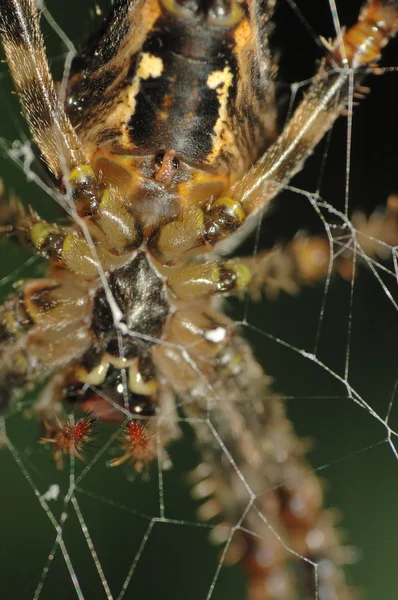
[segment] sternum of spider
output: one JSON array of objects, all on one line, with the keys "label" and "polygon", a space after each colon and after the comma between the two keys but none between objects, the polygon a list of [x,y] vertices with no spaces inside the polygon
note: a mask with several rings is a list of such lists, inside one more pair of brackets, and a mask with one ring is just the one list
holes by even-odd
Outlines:
[{"label": "sternum of spider", "polygon": [[129,354],[129,346],[136,347],[137,340],[145,345],[150,345],[160,337],[168,312],[168,306],[164,281],[160,278],[151,265],[146,253],[140,249],[127,264],[111,273],[108,280],[108,290],[101,288],[96,294],[94,302],[92,326],[94,332],[100,339],[105,340],[112,344],[117,336],[117,327],[112,309],[111,297],[122,313],[122,318],[126,340],[125,353]]}]

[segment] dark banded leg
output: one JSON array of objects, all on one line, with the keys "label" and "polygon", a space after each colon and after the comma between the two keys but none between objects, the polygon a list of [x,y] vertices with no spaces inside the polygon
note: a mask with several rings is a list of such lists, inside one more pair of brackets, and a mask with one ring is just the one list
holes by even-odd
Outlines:
[{"label": "dark banded leg", "polygon": [[372,67],[380,57],[382,49],[398,31],[398,2],[394,0],[369,0],[360,14],[358,23],[346,31],[341,41],[335,40],[330,52],[323,62],[308,92],[278,139],[242,180],[235,185],[231,195],[238,200],[245,213],[249,214],[261,207],[280,191],[282,185],[289,181],[302,167],[304,162],[346,106],[352,89],[358,88],[366,73],[366,67]]},{"label": "dark banded leg", "polygon": [[63,193],[67,192],[72,193],[78,212],[83,215],[90,214],[97,208],[99,201],[99,192],[93,170],[87,163],[86,155],[57,95],[45,54],[43,38],[38,23],[38,16],[34,0],[2,0],[0,7],[0,32],[7,60],[10,68],[16,91],[19,95],[28,124],[34,139],[48,167],[56,178],[59,188]]},{"label": "dark banded leg", "polygon": [[43,38],[39,29],[37,12],[34,0],[2,0],[0,11],[0,29],[7,60],[9,64],[17,92],[22,102],[25,114],[33,135],[50,169],[56,177],[61,177],[66,168],[71,169],[86,162],[81,146],[57,96],[45,55]]}]

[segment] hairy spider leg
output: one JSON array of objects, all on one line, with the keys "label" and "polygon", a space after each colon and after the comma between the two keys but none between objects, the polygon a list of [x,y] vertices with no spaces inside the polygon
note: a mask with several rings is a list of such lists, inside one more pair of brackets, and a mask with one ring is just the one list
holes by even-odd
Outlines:
[{"label": "hairy spider leg", "polygon": [[34,0],[3,0],[0,9],[0,32],[8,64],[10,68],[16,91],[21,101],[28,124],[34,139],[48,168],[55,178],[57,186],[62,193],[73,197],[73,203],[62,200],[64,208],[72,213],[77,209],[81,216],[94,213],[101,199],[101,191],[98,186],[96,178],[81,144],[58,96],[51,76],[45,53],[43,37],[39,27],[37,10]]}]

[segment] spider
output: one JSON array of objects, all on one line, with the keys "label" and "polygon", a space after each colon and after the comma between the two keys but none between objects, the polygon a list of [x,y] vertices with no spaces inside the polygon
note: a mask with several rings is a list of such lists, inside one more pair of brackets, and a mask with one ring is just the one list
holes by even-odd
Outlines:
[{"label": "spider", "polygon": [[[268,39],[275,1],[195,0],[117,0],[102,26],[73,61],[66,81],[56,88],[49,71],[34,0],[3,0],[0,9],[0,29],[6,57],[36,147],[68,224],[53,224],[14,201],[1,208],[1,230],[49,261],[48,278],[27,282],[3,304],[0,315],[0,408],[5,412],[18,394],[39,380],[50,378],[34,408],[44,423],[61,422],[67,405],[90,411],[103,421],[145,419],[147,437],[156,434],[161,447],[158,457],[167,462],[165,449],[178,435],[178,410],[193,421],[209,425],[197,429],[197,441],[207,468],[200,467],[194,476],[196,497],[215,496],[200,509],[203,520],[222,512],[223,521],[214,535],[222,538],[226,523],[239,523],[233,553],[249,574],[249,600],[288,599],[313,595],[314,580],[308,574],[295,584],[286,546],[280,543],[269,523],[281,522],[294,552],[304,558],[309,571],[315,568],[322,597],[352,598],[341,571],[316,567],[336,560],[341,543],[321,507],[321,486],[304,461],[304,445],[296,441],[279,397],[269,392],[269,382],[235,325],[219,311],[219,298],[263,286],[271,258],[225,259],[220,248],[233,248],[255,224],[257,216],[301,167],[346,106],[353,87],[361,94],[363,78],[379,59],[383,48],[398,31],[398,2],[394,0],[368,0],[356,24],[325,48],[325,56],[309,89],[281,133],[277,133],[273,64]],[[304,250],[295,248],[297,281],[323,274],[299,268]],[[272,490],[253,511],[255,497],[265,489]],[[238,472],[250,486],[250,495],[243,487]],[[56,443],[53,431],[46,437]],[[114,464],[128,460],[126,454]]]}]

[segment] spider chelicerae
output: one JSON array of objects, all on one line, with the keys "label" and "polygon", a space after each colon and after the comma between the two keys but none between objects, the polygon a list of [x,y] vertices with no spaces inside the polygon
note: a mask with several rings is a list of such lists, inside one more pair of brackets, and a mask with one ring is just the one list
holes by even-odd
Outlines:
[{"label": "spider chelicerae", "polygon": [[[5,412],[18,394],[38,380],[50,378],[34,407],[46,428],[45,436],[57,457],[70,451],[76,431],[90,431],[95,413],[102,423],[126,420],[122,454],[111,463],[115,465],[130,459],[135,469],[145,469],[154,456],[167,465],[166,447],[179,435],[177,406],[190,421],[209,424],[196,430],[204,462],[195,475],[195,494],[215,497],[202,505],[201,516],[205,521],[222,512],[222,521],[213,536],[222,540],[228,524],[240,522],[234,552],[249,574],[249,599],[290,599],[313,594],[314,581],[297,585],[290,574],[287,549],[268,525],[278,519],[288,534],[289,545],[317,575],[324,596],[352,597],[341,572],[318,569],[317,565],[334,558],[340,542],[321,509],[321,487],[301,456],[305,452],[292,433],[279,398],[269,392],[267,379],[235,325],[218,311],[219,297],[261,289],[278,267],[278,255],[261,255],[244,259],[224,259],[219,248],[232,248],[252,226],[259,213],[299,169],[345,107],[354,88],[363,94],[362,81],[398,28],[398,2],[373,0],[364,5],[359,22],[325,47],[325,57],[306,94],[279,135],[277,131],[273,65],[268,39],[274,2],[118,0],[104,24],[73,61],[64,83],[54,86],[47,64],[33,0],[3,0],[0,9],[0,28],[7,60],[32,136],[55,194],[68,219],[68,225],[51,224],[15,201],[1,207],[1,230],[49,260],[48,278],[26,282],[18,294],[9,297],[1,309],[0,406]],[[306,247],[294,247],[294,270],[281,280],[281,287],[327,274],[308,259]],[[65,422],[68,405],[89,413],[73,424]],[[274,489],[253,512],[248,509],[263,489]],[[275,575],[283,584],[275,588]]]}]

